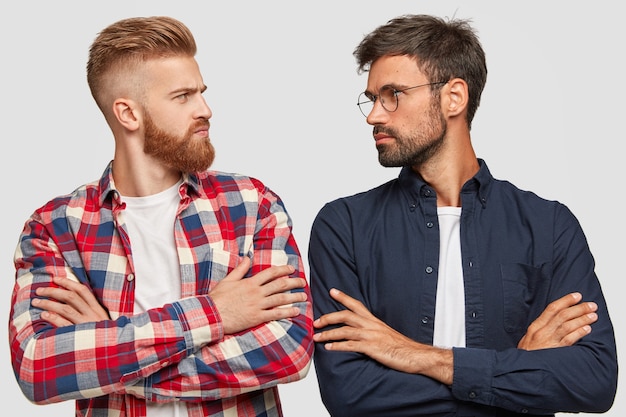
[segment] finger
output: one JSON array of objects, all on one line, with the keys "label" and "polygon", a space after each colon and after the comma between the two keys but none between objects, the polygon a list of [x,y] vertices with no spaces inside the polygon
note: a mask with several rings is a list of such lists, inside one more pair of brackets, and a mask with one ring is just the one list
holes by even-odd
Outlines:
[{"label": "finger", "polygon": [[355,313],[349,310],[342,310],[334,312],[323,315],[314,321],[314,327],[319,328],[341,324],[348,325],[356,327],[363,327],[359,316]]},{"label": "finger", "polygon": [[314,334],[314,341],[319,342],[326,342],[344,340],[357,340],[359,337],[359,332],[353,328],[349,326],[342,326],[335,328],[331,329],[322,331]]},{"label": "finger", "polygon": [[90,288],[86,285],[67,278],[54,277],[52,282],[66,289],[72,293],[78,295],[78,298],[69,295],[67,301],[80,311],[85,312],[93,311],[95,313],[102,319],[108,319],[109,317],[107,312],[98,301]]},{"label": "finger", "polygon": [[61,327],[68,326],[73,324],[71,321],[67,320],[60,316],[54,313],[48,311],[44,311],[41,315],[41,318],[56,327]]},{"label": "finger", "polygon": [[367,354],[367,344],[359,341],[347,340],[343,340],[339,341],[326,342],[323,347],[327,350],[347,352],[353,352]]},{"label": "finger", "polygon": [[574,344],[587,335],[591,333],[592,329],[591,325],[585,325],[574,329],[576,330],[572,332],[563,337],[560,346],[570,346]]},{"label": "finger", "polygon": [[[307,294],[303,291],[292,291],[301,288],[301,282],[297,282],[292,285],[290,282],[280,286],[281,289],[268,294],[264,295],[264,299],[267,304],[264,308],[270,308],[296,302],[307,301]],[[300,281],[300,279],[295,279],[291,278],[289,279],[285,279],[285,281]]]},{"label": "finger", "polygon": [[284,277],[276,278],[262,285],[263,289],[263,293],[265,296],[269,296],[277,294],[287,293],[295,289],[300,289],[306,287],[306,280],[302,278],[298,278]]},{"label": "finger", "polygon": [[74,308],[68,305],[54,300],[48,299],[33,299],[32,302],[33,306],[37,307],[45,311],[42,313],[42,317],[48,321],[48,318],[44,317],[43,316],[46,312],[53,315],[58,318],[59,317],[74,323],[73,318],[75,319],[79,314]]},{"label": "finger", "polygon": [[597,304],[593,302],[585,302],[570,307],[566,309],[559,313],[561,320],[566,323],[573,322],[573,326],[577,322],[581,322],[583,321],[588,324],[589,314],[595,313],[597,310]]},{"label": "finger", "polygon": [[299,316],[301,314],[301,310],[296,307],[280,307],[266,310],[262,313],[262,318],[264,322],[276,321],[277,320],[287,319]]},{"label": "finger", "polygon": [[[585,335],[589,333],[591,324],[597,321],[598,316],[595,312],[591,312],[575,316],[573,319],[564,322],[556,331],[563,338],[567,338],[569,334],[581,334]],[[589,329],[579,330],[589,326]]]},{"label": "finger", "polygon": [[582,300],[582,294],[578,292],[573,292],[566,295],[554,301],[548,305],[546,309],[557,313],[560,311],[564,310],[577,304]]},{"label": "finger", "polygon": [[68,278],[56,276],[52,278],[52,279],[55,284],[67,290],[75,292],[81,292],[81,289],[88,288],[83,284]]},{"label": "finger", "polygon": [[63,288],[53,287],[41,287],[36,289],[36,294],[43,297],[47,297],[55,300],[64,304],[70,305],[74,307],[79,307],[87,305],[77,294],[69,290]]},{"label": "finger", "polygon": [[263,270],[256,274],[253,278],[260,285],[264,285],[268,283],[276,280],[280,278],[291,278],[288,276],[294,273],[295,269],[292,265],[280,265],[278,266],[272,266]]},{"label": "finger", "polygon": [[[41,308],[47,311],[53,312],[74,324],[89,321],[96,321],[110,319],[108,313],[99,303],[95,297],[85,285],[75,283],[68,285],[68,282],[63,282],[63,287],[73,288],[81,292],[81,294],[63,288],[43,287],[37,289],[36,294],[43,297],[47,297],[47,299],[33,299],[33,305]],[[88,298],[88,303],[83,297]],[[70,281],[66,279],[61,279],[64,281]]]},{"label": "finger", "polygon": [[229,273],[227,275],[222,281],[237,281],[243,278],[249,269],[251,262],[250,257],[244,256],[240,259],[240,263]]},{"label": "finger", "polygon": [[[48,297],[58,302],[45,309],[61,315],[67,319],[74,321],[84,313],[87,314],[92,311],[92,308],[80,295],[73,291],[60,288],[39,288],[36,293],[39,295],[43,295]],[[98,312],[102,308],[97,306]]]},{"label": "finger", "polygon": [[[540,327],[549,326],[550,324],[554,325],[553,320],[557,314],[570,307],[577,304],[582,299],[582,295],[578,292],[574,292],[566,295],[550,303],[544,310],[541,314],[533,323],[536,327]],[[559,326],[553,326],[555,328]]]},{"label": "finger", "polygon": [[286,307],[290,306],[295,303],[299,303],[303,302],[307,300],[307,294],[304,292],[288,292],[284,293],[276,294],[264,298],[261,306],[264,310],[280,307]]},{"label": "finger", "polygon": [[544,326],[546,331],[554,333],[558,338],[562,338],[582,327],[594,323],[597,319],[597,314],[594,313],[597,309],[597,305],[592,302],[586,302],[568,307],[557,313],[549,323]]},{"label": "finger", "polygon": [[86,285],[75,281],[71,279],[60,277],[53,277],[53,282],[59,286],[71,292],[78,294],[82,300],[86,301],[89,304],[97,300],[96,299],[90,288]]},{"label": "finger", "polygon": [[339,302],[350,310],[361,316],[369,318],[373,316],[368,309],[364,306],[362,302],[354,298],[335,288],[332,288],[329,292],[332,298]]}]

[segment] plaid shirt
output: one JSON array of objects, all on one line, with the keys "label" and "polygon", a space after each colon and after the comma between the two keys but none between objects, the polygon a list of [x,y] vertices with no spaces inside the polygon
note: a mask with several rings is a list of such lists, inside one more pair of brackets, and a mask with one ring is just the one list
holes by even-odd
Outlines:
[{"label": "plaid shirt", "polygon": [[[9,327],[10,348],[15,375],[24,394],[34,403],[43,404],[76,399],[76,416],[146,416],[146,401],[186,401],[189,416],[282,416],[277,384],[295,381],[307,376],[312,356],[312,310],[310,302],[299,303],[301,314],[294,318],[267,323],[236,335],[224,335],[220,317],[208,292],[237,265],[241,256],[251,256],[250,276],[272,265],[291,264],[297,269],[293,276],[305,277],[302,259],[292,233],[291,220],[278,196],[254,178],[211,171],[186,176],[179,190],[180,202],[174,233],[180,265],[182,300],[138,314],[133,314],[135,278],[132,250],[124,220],[124,206],[114,185],[110,163],[100,180],[80,187],[71,194],[54,199],[36,211],[26,223],[15,253],[16,276]],[[37,287],[51,286],[52,276],[68,277],[90,287],[101,304],[108,310],[111,319],[56,328],[40,318],[42,310],[31,305]]]}]

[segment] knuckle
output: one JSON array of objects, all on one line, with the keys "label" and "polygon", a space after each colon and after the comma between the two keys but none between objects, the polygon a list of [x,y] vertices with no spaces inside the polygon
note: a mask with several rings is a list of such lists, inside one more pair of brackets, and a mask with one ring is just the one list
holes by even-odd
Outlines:
[{"label": "knuckle", "polygon": [[279,288],[282,292],[283,291],[290,289],[290,283],[288,278],[279,278],[278,281]]},{"label": "knuckle", "polygon": [[67,292],[64,296],[65,302],[66,300],[69,304],[70,303],[76,302],[78,295],[73,292],[69,291],[71,292]]},{"label": "knuckle", "polygon": [[64,316],[71,316],[74,312],[74,311],[70,306],[66,305],[62,305],[62,306],[60,309],[61,314]]}]

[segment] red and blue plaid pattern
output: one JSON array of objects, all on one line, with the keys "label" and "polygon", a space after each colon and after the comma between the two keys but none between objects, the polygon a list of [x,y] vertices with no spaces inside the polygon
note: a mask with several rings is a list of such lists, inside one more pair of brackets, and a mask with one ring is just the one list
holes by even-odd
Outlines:
[{"label": "red and blue plaid pattern", "polygon": [[[124,222],[124,206],[114,185],[110,164],[99,181],[82,186],[70,194],[52,200],[36,211],[26,223],[15,253],[16,278],[9,327],[10,346],[15,375],[24,394],[35,403],[42,404],[76,399],[76,416],[146,416],[145,401],[186,401],[189,416],[281,416],[277,384],[299,380],[307,374],[312,356],[312,311],[310,301],[299,304],[302,313],[293,319],[271,322],[234,336],[224,336],[219,315],[207,292],[236,266],[243,255],[252,258],[250,276],[272,265],[291,264],[297,269],[293,276],[305,277],[300,253],[293,236],[291,220],[278,196],[254,178],[212,171],[185,176],[180,192],[181,200],[174,230],[180,265],[183,299],[140,314],[133,314],[135,282],[144,278],[134,276],[132,250]],[[37,287],[52,285],[52,276],[67,277],[89,286],[110,315],[111,320],[56,328],[40,318],[42,310],[31,305]]]}]

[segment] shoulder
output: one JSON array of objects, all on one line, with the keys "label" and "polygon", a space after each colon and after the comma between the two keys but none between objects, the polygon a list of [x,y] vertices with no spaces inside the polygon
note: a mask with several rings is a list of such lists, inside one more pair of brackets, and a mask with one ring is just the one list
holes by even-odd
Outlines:
[{"label": "shoulder", "polygon": [[282,204],[280,197],[262,181],[254,177],[242,174],[211,170],[194,174],[195,179],[200,197],[217,201],[223,205],[236,205],[247,202],[265,206],[267,205],[271,206],[277,203]]},{"label": "shoulder", "polygon": [[222,171],[209,170],[201,172],[195,174],[198,181],[203,187],[211,187],[228,190],[229,189],[249,188],[264,187],[263,183],[257,179],[243,174],[226,172]]},{"label": "shoulder", "polygon": [[560,201],[553,199],[549,199],[537,194],[536,192],[521,188],[508,181],[504,180],[494,179],[492,183],[493,184],[489,198],[488,206],[492,203],[510,213],[516,213],[525,219],[533,219],[538,222],[542,223],[551,224],[571,225],[578,223],[574,214],[567,205]]},{"label": "shoulder", "polygon": [[80,186],[67,194],[57,196],[48,201],[35,211],[35,216],[45,223],[54,221],[56,219],[64,217],[81,217],[85,211],[98,211],[100,207],[101,195],[98,181],[94,181]]},{"label": "shoulder", "polygon": [[349,218],[355,221],[372,221],[384,210],[383,206],[391,204],[402,198],[402,192],[397,178],[396,178],[373,188],[350,195],[340,197],[325,203],[319,211],[314,222],[334,220],[341,218]]}]

